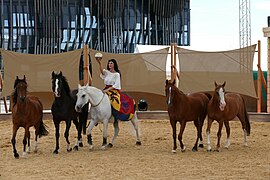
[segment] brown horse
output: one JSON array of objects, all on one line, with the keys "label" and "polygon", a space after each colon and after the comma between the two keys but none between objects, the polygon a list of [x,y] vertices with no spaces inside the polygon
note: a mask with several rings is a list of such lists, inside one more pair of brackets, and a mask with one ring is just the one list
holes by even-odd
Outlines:
[{"label": "brown horse", "polygon": [[206,132],[207,134],[207,151],[211,151],[210,140],[210,129],[213,121],[215,120],[219,123],[219,127],[217,135],[218,139],[216,148],[216,152],[220,150],[220,145],[221,131],[224,123],[226,128],[227,136],[226,145],[225,143],[225,148],[228,148],[230,144],[230,130],[229,121],[232,120],[237,117],[240,121],[241,122],[244,133],[244,145],[247,146],[247,137],[245,137],[250,135],[250,124],[248,115],[243,97],[239,94],[235,93],[225,93],[225,86],[226,82],[225,81],[222,85],[215,83],[215,89],[212,98],[209,103],[208,106],[208,124]]},{"label": "brown horse", "polygon": [[37,149],[37,139],[38,135],[40,137],[49,133],[46,129],[42,119],[43,117],[43,108],[42,104],[38,98],[34,96],[27,95],[27,84],[25,75],[23,79],[19,79],[18,76],[17,77],[14,84],[14,91],[12,95],[13,101],[12,115],[13,127],[13,134],[11,142],[12,142],[13,148],[14,158],[20,158],[15,146],[17,130],[21,127],[25,128],[25,133],[23,141],[23,152],[22,156],[25,157],[26,155],[26,146],[28,140],[28,152],[30,152],[30,133],[29,128],[33,126],[35,127],[35,152]]},{"label": "brown horse", "polygon": [[202,130],[203,124],[207,114],[207,106],[210,98],[204,93],[194,93],[186,95],[175,86],[175,80],[172,82],[166,80],[165,90],[166,94],[168,108],[168,112],[171,126],[173,131],[173,147],[172,152],[175,153],[177,148],[176,141],[176,125],[178,121],[180,124],[180,131],[178,135],[178,139],[180,143],[181,151],[185,151],[185,147],[182,141],[182,137],[187,121],[193,121],[197,129],[197,138],[194,146],[192,151],[197,151],[198,141],[200,139],[199,147],[203,147],[202,140]]}]

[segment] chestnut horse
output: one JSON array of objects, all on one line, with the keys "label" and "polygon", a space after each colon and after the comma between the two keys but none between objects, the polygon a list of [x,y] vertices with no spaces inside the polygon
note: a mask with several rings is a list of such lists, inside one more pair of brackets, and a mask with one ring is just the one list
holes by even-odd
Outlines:
[{"label": "chestnut horse", "polygon": [[172,82],[166,80],[165,90],[168,108],[168,112],[171,126],[173,131],[173,147],[172,152],[175,153],[177,148],[176,141],[176,125],[178,121],[180,124],[180,131],[178,135],[178,139],[180,143],[181,151],[185,151],[185,147],[182,141],[182,137],[187,121],[193,121],[197,129],[197,138],[192,151],[197,151],[198,141],[200,139],[199,147],[203,147],[202,130],[203,124],[207,114],[207,106],[211,95],[204,93],[194,93],[187,95],[178,89],[175,85],[175,80]]},{"label": "chestnut horse", "polygon": [[211,151],[210,140],[210,129],[213,121],[215,120],[219,123],[219,127],[217,135],[218,139],[216,148],[216,152],[220,150],[220,145],[221,131],[224,123],[226,128],[227,136],[225,147],[226,148],[228,148],[230,144],[230,130],[229,121],[232,120],[237,117],[240,121],[241,122],[244,133],[244,145],[247,146],[247,138],[250,134],[250,124],[248,115],[243,97],[239,94],[235,93],[225,93],[225,86],[226,82],[220,85],[215,82],[215,89],[212,98],[209,103],[208,106],[208,124],[206,132],[207,134],[207,151]]},{"label": "chestnut horse", "polygon": [[30,133],[29,128],[33,126],[35,127],[35,152],[37,149],[37,137],[40,136],[38,137],[44,136],[48,134],[48,132],[46,129],[42,119],[43,117],[43,108],[42,104],[39,99],[35,96],[28,95],[27,92],[27,84],[25,75],[23,79],[19,79],[18,76],[17,77],[14,84],[14,91],[12,95],[13,101],[12,115],[13,129],[13,134],[11,142],[12,142],[13,148],[14,157],[19,159],[19,155],[17,151],[15,146],[16,142],[16,138],[17,130],[21,127],[25,128],[25,133],[23,141],[23,152],[22,156],[24,157],[26,156],[26,146],[28,140],[28,149],[27,151],[30,152]]}]

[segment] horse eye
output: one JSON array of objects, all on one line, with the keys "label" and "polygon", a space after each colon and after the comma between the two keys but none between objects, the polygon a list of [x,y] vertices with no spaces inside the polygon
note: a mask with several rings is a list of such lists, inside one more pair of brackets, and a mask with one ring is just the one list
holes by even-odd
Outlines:
[{"label": "horse eye", "polygon": [[81,96],[83,97],[81,98],[85,98],[85,94]]}]

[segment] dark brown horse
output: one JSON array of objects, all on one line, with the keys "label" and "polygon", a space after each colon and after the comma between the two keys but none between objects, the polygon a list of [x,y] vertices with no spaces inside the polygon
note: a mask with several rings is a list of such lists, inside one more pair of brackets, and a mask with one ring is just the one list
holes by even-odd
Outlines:
[{"label": "dark brown horse", "polygon": [[207,151],[211,151],[210,140],[210,129],[213,121],[215,120],[219,123],[219,127],[217,135],[218,139],[216,149],[218,152],[220,149],[220,145],[221,131],[224,123],[226,128],[227,136],[226,145],[225,143],[225,148],[228,148],[230,144],[230,130],[229,121],[232,120],[237,117],[240,121],[241,122],[244,133],[244,145],[247,146],[247,138],[250,134],[250,124],[248,115],[243,97],[239,94],[235,93],[225,93],[225,86],[226,82],[220,85],[215,82],[215,89],[212,98],[209,103],[208,106],[208,124],[206,132],[207,134]]},{"label": "dark brown horse", "polygon": [[194,93],[187,95],[178,89],[175,85],[175,81],[171,82],[166,80],[165,88],[168,108],[168,112],[171,126],[173,131],[173,147],[172,152],[175,153],[177,148],[176,141],[176,125],[178,121],[180,124],[180,131],[178,135],[178,139],[180,143],[181,151],[185,151],[185,147],[182,141],[182,137],[187,121],[193,121],[197,129],[197,138],[192,151],[197,151],[198,141],[200,139],[199,147],[203,147],[202,140],[202,130],[203,124],[207,114],[207,106],[210,98],[204,93]]},{"label": "dark brown horse", "polygon": [[27,84],[25,75],[23,79],[19,79],[18,76],[17,77],[14,84],[14,91],[12,95],[13,101],[12,115],[13,127],[13,134],[11,142],[12,142],[14,155],[15,158],[20,158],[15,146],[17,130],[21,127],[25,128],[25,133],[23,141],[23,152],[22,156],[24,157],[26,156],[26,145],[28,140],[28,149],[27,151],[30,152],[30,135],[29,128],[33,126],[35,127],[35,152],[37,149],[37,139],[38,135],[40,137],[49,133],[46,129],[42,119],[43,117],[43,108],[42,104],[38,98],[34,96],[31,96],[27,94]]}]

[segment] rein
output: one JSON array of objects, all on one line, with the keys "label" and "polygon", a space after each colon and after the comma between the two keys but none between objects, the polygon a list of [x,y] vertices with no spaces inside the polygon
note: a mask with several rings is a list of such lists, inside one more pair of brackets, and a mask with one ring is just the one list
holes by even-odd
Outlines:
[{"label": "rein", "polygon": [[[90,102],[91,106],[92,105],[92,107],[97,107],[99,104],[100,106],[100,104],[102,101],[105,95],[105,93],[103,93],[103,95],[100,101],[98,101],[100,102],[95,105],[93,105],[94,104]],[[90,101],[90,99],[88,100]]]}]

